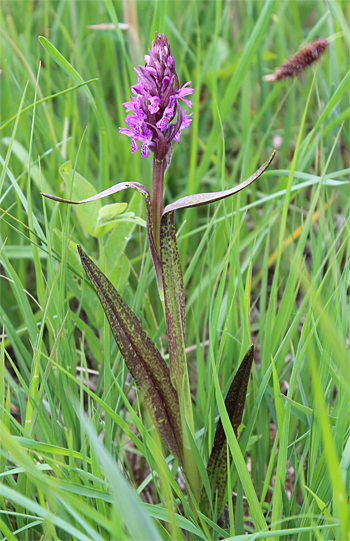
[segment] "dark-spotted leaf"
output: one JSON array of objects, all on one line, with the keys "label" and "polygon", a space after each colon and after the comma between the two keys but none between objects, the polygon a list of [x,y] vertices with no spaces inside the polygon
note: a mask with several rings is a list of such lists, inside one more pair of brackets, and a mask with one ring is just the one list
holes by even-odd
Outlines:
[{"label": "dark-spotted leaf", "polygon": [[272,161],[275,155],[275,150],[266,162],[252,175],[238,185],[230,189],[218,192],[206,193],[202,193],[190,195],[184,197],[166,206],[163,212],[163,215],[172,211],[184,208],[195,207],[215,202],[233,195],[247,187],[252,183],[265,171]]},{"label": "dark-spotted leaf", "polygon": [[179,462],[183,465],[182,446],[182,434],[178,396],[170,380],[169,370],[165,362],[149,337],[142,327],[140,322],[118,293],[112,284],[81,248],[78,245],[78,251],[85,271],[99,299],[107,318],[113,335],[129,370],[142,394],[145,403],[163,441]]},{"label": "dark-spotted leaf", "polygon": [[[219,419],[214,439],[212,451],[208,462],[207,469],[211,491],[213,508],[217,507],[218,517],[221,514],[227,497],[227,438],[220,418]],[[225,405],[234,431],[237,437],[237,431],[242,419],[246,397],[247,388],[254,355],[254,346],[251,345],[238,369],[227,394],[225,401]],[[201,507],[203,512],[209,512],[209,505],[207,494],[203,488],[201,499]]]},{"label": "dark-spotted leaf", "polygon": [[196,461],[191,445],[187,427],[192,434],[191,438],[194,445],[194,425],[189,381],[185,350],[185,301],[183,279],[177,245],[174,218],[174,212],[162,216],[160,232],[160,248],[164,293],[166,322],[168,334],[168,344],[171,381],[177,391],[179,397],[183,397],[183,408],[180,413],[181,417],[184,455],[184,472],[196,499],[199,500],[201,492],[201,484]]},{"label": "dark-spotted leaf", "polygon": [[[175,222],[174,221],[174,211],[162,216],[161,227],[161,256],[163,276],[164,288],[168,287],[168,296],[165,292],[165,302],[167,308],[170,302],[170,293],[169,289],[173,287],[173,299],[176,299],[179,310],[182,336],[185,343],[186,324],[185,309],[185,295],[181,265],[177,246]],[[166,281],[167,286],[164,285]]]},{"label": "dark-spotted leaf", "polygon": [[[185,313],[184,290],[181,268],[177,246],[174,218],[174,212],[163,215],[161,223],[160,251],[161,255],[162,275],[164,291],[166,326],[167,324],[169,358],[171,381],[180,397],[184,386],[184,406],[186,414],[190,415],[192,411],[187,367],[186,363],[185,344]],[[192,414],[188,420],[191,431],[193,429]]]}]

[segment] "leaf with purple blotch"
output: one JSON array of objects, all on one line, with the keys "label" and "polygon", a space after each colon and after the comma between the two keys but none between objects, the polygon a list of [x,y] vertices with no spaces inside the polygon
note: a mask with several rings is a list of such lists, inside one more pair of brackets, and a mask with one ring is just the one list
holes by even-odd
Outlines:
[{"label": "leaf with purple blotch", "polygon": [[178,396],[170,380],[170,376],[168,367],[136,316],[123,300],[109,280],[78,245],[78,251],[85,271],[99,299],[108,320],[111,330],[125,362],[141,393],[146,406],[163,441],[168,448],[181,465],[183,465],[182,444],[182,434]]},{"label": "leaf with purple blotch", "polygon": [[[208,462],[207,469],[211,491],[213,510],[217,505],[217,514],[220,516],[227,498],[227,438],[220,418],[216,430],[212,451]],[[251,345],[238,369],[227,394],[225,401],[225,405],[234,431],[237,437],[237,431],[242,419],[246,397],[247,388],[254,356],[254,346]],[[201,499],[201,506],[202,512],[207,513],[210,507],[207,494],[203,487]],[[230,455],[230,463],[232,458]]]},{"label": "leaf with purple blotch", "polygon": [[163,277],[166,323],[167,321],[168,341],[170,371],[173,384],[179,393],[182,388],[182,375],[187,372],[186,368],[185,341],[186,320],[185,315],[185,295],[183,282],[183,278],[176,240],[176,232],[174,220],[174,211],[162,216],[160,246]]},{"label": "leaf with purple blotch", "polygon": [[163,215],[172,211],[184,208],[196,207],[218,201],[233,195],[242,190],[251,184],[265,171],[272,161],[275,155],[275,151],[274,150],[269,158],[255,173],[235,187],[222,191],[218,192],[202,193],[190,195],[184,197],[166,206],[163,212]]}]

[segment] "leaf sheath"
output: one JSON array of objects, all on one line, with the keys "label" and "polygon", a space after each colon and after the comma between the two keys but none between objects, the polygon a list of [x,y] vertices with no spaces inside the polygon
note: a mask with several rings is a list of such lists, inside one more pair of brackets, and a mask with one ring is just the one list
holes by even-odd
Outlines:
[{"label": "leaf sheath", "polygon": [[[161,226],[161,253],[162,273],[164,289],[165,311],[166,320],[168,335],[168,342],[170,369],[171,380],[179,396],[181,396],[183,384],[184,388],[185,410],[187,414],[191,411],[191,406],[187,365],[185,351],[185,309],[183,279],[177,247],[174,218],[174,213],[172,212],[163,216]],[[191,417],[187,420],[192,431],[193,429]]]}]

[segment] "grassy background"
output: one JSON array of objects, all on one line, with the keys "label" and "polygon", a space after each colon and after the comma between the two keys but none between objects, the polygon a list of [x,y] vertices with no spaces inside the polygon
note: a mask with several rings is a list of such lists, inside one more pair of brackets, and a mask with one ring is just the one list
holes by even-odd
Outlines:
[{"label": "grassy background", "polygon": [[[260,532],[266,523],[275,539],[345,539],[349,526],[348,512],[350,451],[349,436],[349,143],[349,5],[345,2],[212,2],[12,1],[1,1],[1,171],[0,182],[1,232],[0,316],[3,328],[0,364],[0,530],[4,539],[216,539],[255,532],[254,540],[268,536]],[[194,118],[190,129],[183,134],[166,177],[165,203],[190,193],[225,189],[251,175],[276,147],[277,156],[267,172],[247,190],[219,204],[176,213],[178,240],[185,280],[187,303],[187,342],[198,449],[206,465],[212,444],[218,412],[214,378],[219,376],[223,397],[250,342],[256,342],[256,354],[239,443],[253,482],[249,490],[239,461],[227,480],[236,494],[228,512],[232,521],[223,528],[197,517],[184,498],[183,482],[173,461],[171,470],[159,450],[156,437],[81,268],[74,245],[78,243],[104,268],[166,357],[167,338],[144,228],[145,210],[141,196],[125,191],[107,202],[128,202],[127,216],[121,214],[113,230],[97,239],[89,228],[89,218],[99,207],[79,207],[80,211],[42,199],[39,191],[69,195],[58,169],[67,161],[91,184],[76,183],[73,190],[101,190],[118,182],[135,179],[151,189],[151,161],[130,154],[130,140],[118,133],[135,76],[132,67],[141,63],[156,31],[166,33],[174,54],[180,85],[192,80]],[[331,41],[321,61],[295,81],[264,83],[261,79],[305,43],[320,35]],[[121,21],[132,25],[131,31],[95,30],[88,25]],[[64,57],[59,66],[37,38],[45,36]],[[96,81],[70,91],[82,79]]]}]

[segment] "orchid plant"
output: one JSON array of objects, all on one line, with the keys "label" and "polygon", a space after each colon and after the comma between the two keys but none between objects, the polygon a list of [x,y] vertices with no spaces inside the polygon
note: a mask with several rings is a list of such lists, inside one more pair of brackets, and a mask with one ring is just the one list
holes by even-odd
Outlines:
[{"label": "orchid plant", "polygon": [[[182,131],[190,126],[193,113],[188,114],[188,109],[182,111],[181,100],[190,108],[192,103],[186,98],[195,91],[187,81],[181,88],[175,68],[175,62],[166,36],[157,33],[148,55],[145,55],[145,65],[135,69],[137,84],[131,87],[133,94],[130,101],[124,103],[128,115],[125,120],[129,128],[120,128],[119,132],[131,138],[131,153],[136,153],[141,143],[141,158],[153,157],[152,197],[142,184],[132,181],[122,182],[86,199],[74,201],[48,194],[43,195],[56,201],[78,205],[108,196],[130,187],[143,195],[146,203],[146,223],[148,240],[156,277],[159,294],[163,304],[168,335],[169,367],[133,312],[123,300],[106,276],[78,245],[78,250],[82,265],[98,297],[107,318],[113,335],[125,362],[140,391],[145,405],[163,442],[182,467],[192,495],[203,512],[208,516],[215,507],[219,516],[226,501],[227,455],[226,436],[220,419],[217,426],[212,452],[207,465],[207,472],[210,486],[204,486],[200,477],[190,443],[191,432],[194,437],[194,426],[191,397],[185,350],[185,338],[186,322],[183,276],[178,252],[174,216],[175,210],[198,206],[221,200],[238,192],[252,183],[262,174],[272,161],[274,154],[250,177],[235,187],[221,192],[189,195],[163,207],[164,176],[171,162],[174,140],[179,144]],[[225,403],[233,428],[236,434],[242,418],[254,350],[252,345],[240,364],[227,395]]]}]

